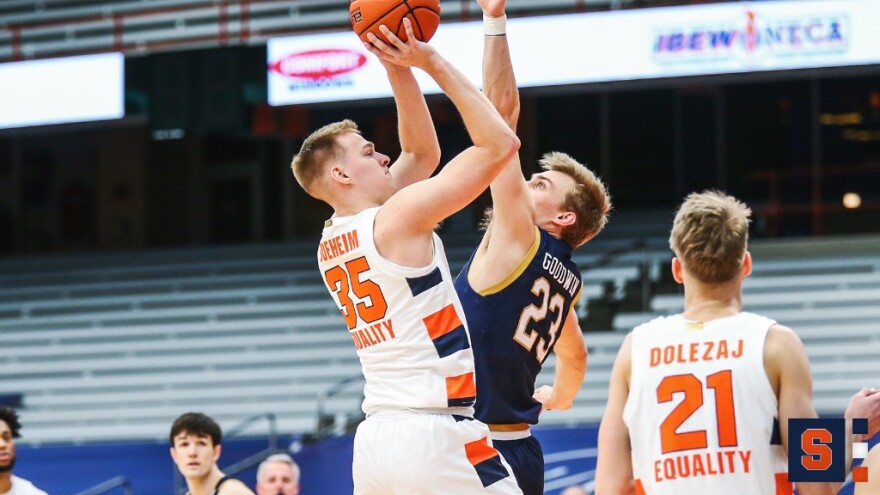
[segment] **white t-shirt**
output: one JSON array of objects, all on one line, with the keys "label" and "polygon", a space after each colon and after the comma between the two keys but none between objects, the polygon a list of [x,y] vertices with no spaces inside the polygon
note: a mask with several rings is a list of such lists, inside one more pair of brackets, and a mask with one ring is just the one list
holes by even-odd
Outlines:
[{"label": "white t-shirt", "polygon": [[11,477],[11,490],[0,494],[1,495],[47,495],[46,492],[35,487],[30,481],[14,476]]}]

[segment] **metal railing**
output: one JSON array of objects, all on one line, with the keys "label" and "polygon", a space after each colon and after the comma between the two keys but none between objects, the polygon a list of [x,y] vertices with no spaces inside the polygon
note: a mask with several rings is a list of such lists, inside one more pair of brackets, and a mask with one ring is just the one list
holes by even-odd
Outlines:
[{"label": "metal railing", "polygon": [[342,379],[332,385],[327,389],[318,394],[317,398],[315,434],[313,440],[317,441],[329,435],[336,427],[335,420],[327,422],[327,400],[347,389],[350,384],[364,378],[359,374]]},{"label": "metal railing", "polygon": [[130,482],[126,476],[117,476],[76,494],[77,495],[101,495],[117,488],[121,488],[124,495],[132,495],[133,493]]}]

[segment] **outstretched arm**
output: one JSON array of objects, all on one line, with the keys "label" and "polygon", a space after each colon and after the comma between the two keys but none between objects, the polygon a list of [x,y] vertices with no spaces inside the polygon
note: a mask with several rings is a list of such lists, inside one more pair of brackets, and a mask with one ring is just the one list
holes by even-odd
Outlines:
[{"label": "outstretched arm", "polygon": [[543,408],[547,410],[566,410],[570,408],[583,382],[587,366],[588,353],[584,341],[582,332],[578,322],[576,313],[572,310],[568,315],[554,348],[554,352],[557,358],[553,388],[545,386],[536,391],[536,398],[543,404]]},{"label": "outstretched arm", "polygon": [[441,153],[437,136],[425,99],[410,67],[403,67],[383,61],[394,95],[398,118],[398,132],[401,148],[401,155],[391,166],[390,171],[397,189],[401,189],[409,184],[429,178],[439,165]]},{"label": "outstretched arm", "polygon": [[413,245],[411,236],[431,232],[436,224],[461,209],[475,199],[497,175],[505,164],[518,150],[519,140],[484,95],[456,68],[447,61],[428,44],[418,41],[413,34],[411,23],[406,18],[403,23],[410,41],[403,43],[384,27],[381,32],[393,43],[387,44],[370,34],[371,51],[388,62],[403,66],[419,67],[430,75],[451,100],[461,115],[474,145],[457,156],[436,176],[424,181],[417,182],[401,190],[386,202],[377,216],[373,234],[381,254],[390,260],[411,265],[424,263],[424,242],[430,238],[421,238],[419,246]]},{"label": "outstretched arm", "polygon": [[631,457],[631,446],[628,429],[623,419],[623,412],[629,393],[629,384],[631,369],[631,333],[623,341],[613,367],[609,388],[609,396],[604,415],[600,425],[598,441],[598,452],[595,491],[596,495],[635,495],[635,488]]},{"label": "outstretched arm", "polygon": [[[471,266],[468,278],[473,288],[479,291],[495,285],[504,279],[516,268],[535,240],[534,218],[533,207],[522,172],[519,156],[515,154],[491,185],[493,212],[492,221]],[[482,72],[484,92],[511,128],[516,130],[520,109],[520,100],[506,34],[499,33],[506,24],[505,10],[506,0],[477,0],[483,10],[485,34]]]}]

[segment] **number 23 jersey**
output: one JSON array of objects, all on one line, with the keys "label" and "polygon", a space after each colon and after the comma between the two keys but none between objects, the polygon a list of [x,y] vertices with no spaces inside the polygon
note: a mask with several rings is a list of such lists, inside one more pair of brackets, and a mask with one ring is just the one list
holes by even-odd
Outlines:
[{"label": "number 23 jersey", "polygon": [[457,408],[456,413],[471,414],[475,398],[474,361],[465,319],[454,288],[443,246],[438,236],[433,235],[433,258],[427,266],[417,268],[403,267],[383,258],[373,242],[373,225],[379,206],[348,217],[334,217],[326,222],[318,252],[318,262],[325,284],[343,316],[356,349],[365,379],[363,411],[368,414],[385,409],[440,409]]},{"label": "number 23 jersey", "polygon": [[523,423],[536,424],[542,405],[533,398],[536,378],[559,336],[569,312],[579,296],[582,285],[581,275],[576,264],[571,258],[572,248],[565,242],[536,227],[534,243],[516,270],[499,284],[479,293],[473,290],[468,281],[468,273],[472,260],[465,265],[454,283],[468,321],[474,348],[477,377],[477,397],[475,417],[483,422],[501,424]]},{"label": "number 23 jersey", "polygon": [[775,322],[759,315],[743,312],[736,315],[705,322],[690,321],[679,315],[657,318],[633,330],[630,392],[622,416],[629,429],[636,493],[644,495],[668,495],[707,493],[714,495],[774,495],[792,492],[787,476],[787,462],[777,429],[778,402],[764,368],[764,345],[768,331]]}]

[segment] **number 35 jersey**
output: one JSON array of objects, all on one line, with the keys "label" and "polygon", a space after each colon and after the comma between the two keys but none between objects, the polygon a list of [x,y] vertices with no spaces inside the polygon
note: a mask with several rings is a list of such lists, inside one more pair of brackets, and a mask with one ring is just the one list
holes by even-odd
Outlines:
[{"label": "number 35 jersey", "polygon": [[706,322],[692,322],[679,315],[658,318],[633,330],[630,390],[622,417],[629,429],[636,493],[644,495],[668,495],[708,493],[715,495],[774,495],[793,492],[787,480],[787,459],[779,438],[777,423],[778,403],[764,368],[764,345],[768,331],[775,322],[759,315],[743,312],[736,315]]},{"label": "number 35 jersey", "polygon": [[468,321],[474,348],[477,378],[477,396],[475,417],[486,423],[504,424],[521,423],[537,424],[542,405],[533,398],[535,381],[544,361],[553,348],[570,310],[579,296],[582,285],[581,273],[571,258],[572,250],[569,245],[536,227],[534,243],[516,270],[496,286],[479,293],[473,290],[467,278],[473,257],[463,268],[456,280],[455,285]]},{"label": "number 35 jersey", "polygon": [[470,414],[475,399],[474,364],[466,322],[451,277],[442,243],[437,235],[433,235],[433,259],[429,265],[419,268],[402,267],[383,258],[376,249],[373,236],[374,221],[379,208],[375,207],[348,217],[334,217],[326,222],[318,252],[318,262],[325,284],[341,312],[356,348],[365,379],[363,411],[368,414],[385,409],[438,409],[457,408],[456,412]]}]

